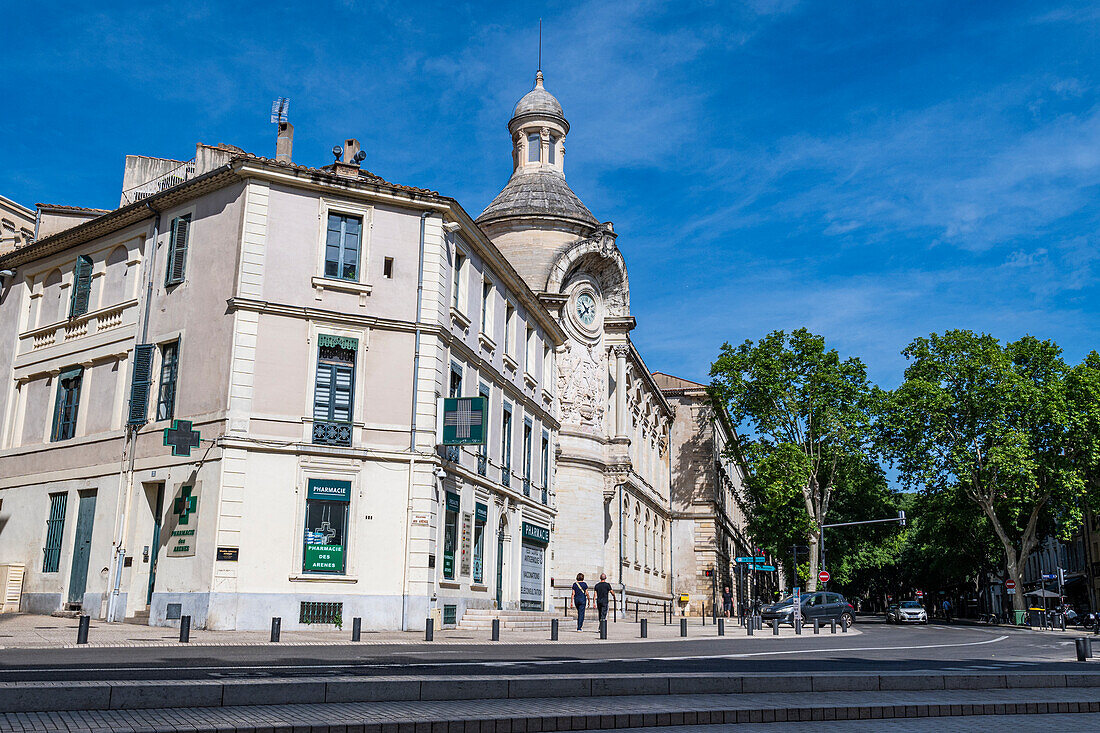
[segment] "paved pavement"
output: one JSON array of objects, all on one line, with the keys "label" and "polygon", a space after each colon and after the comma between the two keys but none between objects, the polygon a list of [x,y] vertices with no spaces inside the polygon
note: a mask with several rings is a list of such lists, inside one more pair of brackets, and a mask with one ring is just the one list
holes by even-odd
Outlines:
[{"label": "paved pavement", "polygon": [[478,733],[526,733],[530,731],[584,730],[689,724],[710,729],[713,724],[872,719],[882,720],[958,716],[973,722],[977,716],[1010,716],[1018,713],[1045,713],[1047,725],[1058,724],[1056,714],[1100,713],[1100,692],[1095,688],[1057,689],[971,690],[942,690],[925,692],[820,692],[801,700],[789,693],[716,695],[669,695],[563,698],[383,702],[137,710],[78,711],[55,713],[9,713],[0,715],[0,733],[34,731],[45,733],[102,730],[118,731],[239,730],[331,731],[332,727],[374,733],[462,730]]},{"label": "paved pavement", "polygon": [[[846,733],[1002,733],[1007,729],[1030,732],[1054,727],[1059,733],[1089,733],[1100,730],[1100,714],[1068,714],[1062,713],[1053,718],[1048,715],[1023,715],[980,717],[934,717],[919,719],[840,721],[815,722],[812,730],[827,733],[842,731]],[[791,723],[708,725],[707,733],[787,733],[806,730],[806,723]],[[614,733],[699,733],[700,729],[695,726],[656,727],[616,729]],[[607,728],[593,733],[607,733]]]}]

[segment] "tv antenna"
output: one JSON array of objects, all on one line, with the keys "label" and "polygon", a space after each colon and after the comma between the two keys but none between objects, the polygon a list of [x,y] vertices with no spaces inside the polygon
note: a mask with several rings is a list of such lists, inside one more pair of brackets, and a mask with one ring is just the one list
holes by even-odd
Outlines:
[{"label": "tv antenna", "polygon": [[273,101],[271,109],[270,123],[286,123],[289,106],[289,99],[285,97],[280,97]]}]

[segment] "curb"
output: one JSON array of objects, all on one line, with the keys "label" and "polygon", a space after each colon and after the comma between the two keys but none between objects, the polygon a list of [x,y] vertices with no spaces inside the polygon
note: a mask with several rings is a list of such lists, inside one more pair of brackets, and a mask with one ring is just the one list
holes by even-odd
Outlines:
[{"label": "curb", "polygon": [[336,677],[323,680],[212,680],[71,682],[58,683],[26,682],[0,683],[0,710],[7,712],[44,712],[68,710],[124,710],[368,702],[485,700],[680,695],[839,692],[871,692],[1090,688],[1100,693],[1100,670],[1076,673],[890,673],[868,674],[836,673],[755,675],[699,674],[686,673],[658,675],[533,675],[449,677],[445,676],[359,677]]}]

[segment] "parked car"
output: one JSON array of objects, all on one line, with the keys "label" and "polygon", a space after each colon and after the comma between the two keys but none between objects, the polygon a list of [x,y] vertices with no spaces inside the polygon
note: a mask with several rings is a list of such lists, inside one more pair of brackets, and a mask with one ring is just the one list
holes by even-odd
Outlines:
[{"label": "parked car", "polygon": [[[855,609],[841,594],[830,592],[805,593],[801,597],[801,616],[804,624],[811,624],[815,618],[824,622],[845,620],[848,625],[853,625],[855,617]],[[794,624],[794,598],[792,596],[765,607],[761,610],[761,617],[766,622],[777,618],[782,623]]]},{"label": "parked car", "polygon": [[898,604],[891,605],[887,610],[886,619],[888,623],[917,623],[928,624],[928,613],[918,601],[905,601]]}]

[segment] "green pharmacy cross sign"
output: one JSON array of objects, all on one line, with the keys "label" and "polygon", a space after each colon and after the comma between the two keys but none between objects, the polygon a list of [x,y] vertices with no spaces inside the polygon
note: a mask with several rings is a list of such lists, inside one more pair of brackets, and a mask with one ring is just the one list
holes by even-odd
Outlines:
[{"label": "green pharmacy cross sign", "polygon": [[197,448],[200,443],[200,432],[192,429],[192,422],[184,420],[173,420],[172,427],[164,429],[164,446],[172,446],[172,455],[190,457],[192,448]]},{"label": "green pharmacy cross sign", "polygon": [[197,497],[192,495],[192,487],[186,486],[181,489],[181,495],[174,500],[173,513],[179,516],[178,524],[183,525],[189,524],[189,515],[197,511]]},{"label": "green pharmacy cross sign", "polygon": [[442,445],[482,445],[486,443],[488,410],[486,396],[461,398],[444,398]]}]

